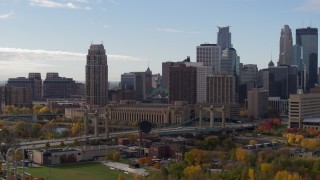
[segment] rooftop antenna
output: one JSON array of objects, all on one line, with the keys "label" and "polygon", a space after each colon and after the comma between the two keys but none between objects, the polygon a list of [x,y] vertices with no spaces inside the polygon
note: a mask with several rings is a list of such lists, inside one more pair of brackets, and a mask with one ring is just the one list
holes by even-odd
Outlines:
[{"label": "rooftop antenna", "polygon": [[148,68],[149,66],[149,59],[148,61]]},{"label": "rooftop antenna", "polygon": [[309,28],[310,27],[312,26],[312,20],[311,17],[309,21],[311,22],[309,22],[310,24]]},{"label": "rooftop antenna", "polygon": [[91,46],[93,43],[93,41],[91,41]]},{"label": "rooftop antenna", "polygon": [[101,41],[101,44],[103,44],[103,41]]}]

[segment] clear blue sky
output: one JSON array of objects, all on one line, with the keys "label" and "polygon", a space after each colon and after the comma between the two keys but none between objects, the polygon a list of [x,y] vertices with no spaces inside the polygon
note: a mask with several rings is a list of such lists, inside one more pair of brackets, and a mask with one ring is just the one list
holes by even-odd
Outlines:
[{"label": "clear blue sky", "polygon": [[46,72],[58,72],[61,76],[70,77],[83,82],[85,74],[85,55],[91,43],[103,43],[108,54],[109,80],[119,80],[122,73],[133,71],[146,71],[149,62],[152,73],[161,73],[161,62],[166,61],[179,61],[191,55],[191,61],[195,61],[196,46],[205,42],[216,43],[217,26],[231,26],[232,42],[240,57],[243,64],[258,64],[259,69],[266,67],[272,54],[274,62],[278,61],[280,29],[287,23],[292,29],[294,42],[296,28],[309,26],[311,21],[311,27],[320,27],[320,0],[0,0],[0,80],[6,80],[10,77],[27,76],[28,72],[41,72],[44,80]]}]

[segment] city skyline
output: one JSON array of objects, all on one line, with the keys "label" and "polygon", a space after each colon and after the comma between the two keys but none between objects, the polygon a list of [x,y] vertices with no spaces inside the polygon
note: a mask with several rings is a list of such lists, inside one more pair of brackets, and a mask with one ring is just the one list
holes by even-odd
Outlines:
[{"label": "city skyline", "polygon": [[240,61],[245,64],[257,64],[259,69],[266,68],[272,55],[273,62],[277,62],[279,53],[279,41],[281,29],[285,24],[289,25],[294,35],[297,28],[312,27],[318,28],[320,23],[320,2],[313,0],[306,0],[280,1],[272,0],[267,2],[260,0],[234,0],[212,1],[206,0],[201,2],[189,0],[182,3],[178,1],[171,1],[151,2],[144,0],[135,2],[116,0],[103,1],[99,0],[32,0],[20,1],[0,0],[0,32],[2,36],[0,46],[0,80],[5,81],[11,77],[26,77],[29,72],[40,72],[43,78],[47,72],[57,72],[64,77],[71,77],[78,81],[85,81],[85,68],[87,49],[89,45],[103,42],[108,56],[109,74],[109,81],[119,81],[122,73],[131,72],[145,71],[149,64],[153,73],[161,73],[161,63],[167,61],[180,61],[190,56],[192,62],[196,62],[196,47],[206,42],[217,44],[217,26],[230,26],[233,47],[237,50],[237,54],[241,57]]}]

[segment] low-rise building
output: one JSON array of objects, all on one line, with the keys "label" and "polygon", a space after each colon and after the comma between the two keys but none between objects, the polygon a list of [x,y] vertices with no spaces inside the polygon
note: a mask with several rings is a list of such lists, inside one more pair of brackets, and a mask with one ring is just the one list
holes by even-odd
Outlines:
[{"label": "low-rise building", "polygon": [[320,118],[320,94],[318,93],[312,93],[308,94],[291,94],[289,100],[289,127],[292,128],[302,128],[302,123],[304,119],[309,118]]}]

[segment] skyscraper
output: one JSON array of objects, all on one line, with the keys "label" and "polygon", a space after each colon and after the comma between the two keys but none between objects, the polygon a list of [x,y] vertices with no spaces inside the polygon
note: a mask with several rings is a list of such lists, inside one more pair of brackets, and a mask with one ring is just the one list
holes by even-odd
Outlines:
[{"label": "skyscraper", "polygon": [[185,64],[178,64],[180,65],[176,65],[169,68],[169,104],[173,101],[186,101],[190,104],[195,104],[197,100],[196,88],[197,84],[197,68],[195,67],[188,67],[187,68]]},{"label": "skyscraper", "polygon": [[199,46],[197,46],[197,53],[196,51],[197,57],[197,62],[203,62],[203,65],[206,66],[210,66],[212,67],[212,71],[215,72],[220,71],[221,55],[221,47],[216,45],[217,44],[202,44]]},{"label": "skyscraper", "polygon": [[191,66],[192,67],[196,67],[196,77],[197,75],[196,85],[197,103],[203,103],[207,101],[207,96],[206,92],[207,88],[207,83],[206,81],[208,76],[211,75],[212,75],[212,68],[208,66],[203,66],[203,63],[199,62],[187,62],[185,63],[187,67]]},{"label": "skyscraper", "polygon": [[296,44],[302,46],[303,48],[303,61],[305,66],[306,84],[306,89],[308,92],[310,88],[314,87],[314,84],[318,83],[317,82],[317,78],[318,58],[318,29],[316,28],[307,27],[307,28],[296,29]]},{"label": "skyscraper", "polygon": [[231,39],[231,33],[229,31],[230,26],[225,26],[227,27],[218,27],[219,30],[217,38],[217,45],[221,47],[221,50],[223,50],[227,48],[232,48]]},{"label": "skyscraper", "polygon": [[290,27],[287,25],[286,24],[282,30],[281,28],[280,43],[280,48],[279,61],[279,65],[290,65],[291,55],[291,49],[293,44],[292,37],[292,33]]},{"label": "skyscraper", "polygon": [[108,72],[107,57],[103,44],[91,44],[90,48],[88,51],[86,69],[86,103],[91,107],[99,107],[107,105],[108,101]]}]

